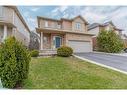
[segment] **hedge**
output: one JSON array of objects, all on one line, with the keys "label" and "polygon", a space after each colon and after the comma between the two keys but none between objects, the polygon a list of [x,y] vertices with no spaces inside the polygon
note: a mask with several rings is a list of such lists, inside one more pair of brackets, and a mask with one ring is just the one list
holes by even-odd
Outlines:
[{"label": "hedge", "polygon": [[0,50],[0,75],[3,87],[8,88],[14,88],[17,84],[21,84],[25,78],[26,79],[28,76],[29,66],[30,58],[31,60],[30,54],[27,48],[22,45],[23,44],[19,42],[13,37],[9,37],[11,38],[6,39],[4,43],[2,43]]},{"label": "hedge", "polygon": [[71,56],[73,52],[73,49],[71,47],[65,46],[61,46],[61,47],[57,49],[57,54],[58,56],[67,57]]}]

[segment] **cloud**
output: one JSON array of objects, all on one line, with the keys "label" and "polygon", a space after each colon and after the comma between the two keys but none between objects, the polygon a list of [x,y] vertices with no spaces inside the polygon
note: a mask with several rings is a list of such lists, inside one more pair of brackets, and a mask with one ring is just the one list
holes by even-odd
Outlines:
[{"label": "cloud", "polygon": [[59,6],[59,10],[62,12],[64,11],[69,7],[67,6],[62,6],[60,8]]},{"label": "cloud", "polygon": [[37,7],[33,7],[32,6],[31,11],[35,12],[39,10],[41,8]]},{"label": "cloud", "polygon": [[107,16],[100,14],[100,15],[90,12],[86,12],[88,13],[82,14],[83,17],[91,23],[95,22],[102,23],[102,21],[104,21],[106,17]]},{"label": "cloud", "polygon": [[29,25],[31,30],[35,30],[35,27],[37,27],[37,22],[36,18],[29,17],[28,19],[27,17],[27,21]]},{"label": "cloud", "polygon": [[[59,17],[60,19],[61,15],[64,15],[65,17],[67,17],[67,14],[65,14],[65,12],[69,7],[68,6],[60,6],[55,8],[56,8],[51,11],[52,17]],[[64,14],[65,14],[65,15]],[[63,17],[63,16],[62,16]]]},{"label": "cloud", "polygon": [[30,16],[29,15],[29,12],[27,11],[22,14],[26,17]]},{"label": "cloud", "polygon": [[60,7],[56,7],[56,8],[50,12],[54,13],[59,12],[63,12],[69,7],[67,6],[58,6]]}]

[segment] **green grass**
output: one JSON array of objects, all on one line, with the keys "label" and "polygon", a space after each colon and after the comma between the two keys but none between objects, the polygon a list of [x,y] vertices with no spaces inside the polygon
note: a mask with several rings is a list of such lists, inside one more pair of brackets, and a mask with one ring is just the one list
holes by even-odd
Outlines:
[{"label": "green grass", "polygon": [[55,58],[32,58],[30,65],[29,78],[24,81],[23,88],[26,89],[118,89],[122,88],[123,89],[127,88],[127,75],[121,73],[105,68],[89,63],[78,59],[73,57],[67,58],[57,57],[53,57]]}]

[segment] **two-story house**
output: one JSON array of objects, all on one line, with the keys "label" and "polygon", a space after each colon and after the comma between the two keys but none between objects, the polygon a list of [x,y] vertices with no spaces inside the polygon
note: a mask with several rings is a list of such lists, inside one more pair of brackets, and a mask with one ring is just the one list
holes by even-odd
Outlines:
[{"label": "two-story house", "polygon": [[97,46],[97,42],[96,37],[98,36],[99,32],[101,32],[103,30],[107,30],[107,31],[111,30],[117,34],[117,35],[121,36],[122,35],[122,31],[124,30],[118,28],[114,25],[112,21],[110,21],[103,24],[95,23],[94,23],[88,26],[88,32],[94,35],[92,38],[93,45],[93,49],[96,50]]},{"label": "two-story house", "polygon": [[47,50],[55,50],[61,46],[64,45],[69,46],[73,48],[74,52],[91,52],[92,50],[92,37],[93,35],[88,33],[87,29],[88,23],[82,16],[78,16],[71,19],[68,19],[62,18],[59,20],[50,18],[42,17],[37,17],[38,23],[38,28],[36,28],[37,33],[41,34],[40,35],[40,50],[44,51]]},{"label": "two-story house", "polygon": [[20,13],[16,6],[0,6],[0,43],[4,41],[7,37],[11,36],[15,36],[16,39],[20,41],[25,45],[27,46],[29,45],[30,37],[30,33],[29,33],[30,31],[28,27]]}]

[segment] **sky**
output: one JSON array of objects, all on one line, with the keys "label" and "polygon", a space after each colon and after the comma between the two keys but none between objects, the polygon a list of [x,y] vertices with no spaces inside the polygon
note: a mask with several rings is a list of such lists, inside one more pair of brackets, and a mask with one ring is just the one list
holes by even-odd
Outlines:
[{"label": "sky", "polygon": [[127,34],[127,6],[18,6],[18,8],[25,20],[27,24],[30,29],[31,30],[35,30],[35,27],[37,27],[37,16],[41,16],[46,17],[58,19],[63,18],[72,18],[78,15],[79,15],[83,16],[86,21],[88,21],[89,24],[96,23],[103,23],[108,21],[112,21],[114,24],[115,25],[119,28],[124,30],[124,32],[122,32]]}]

